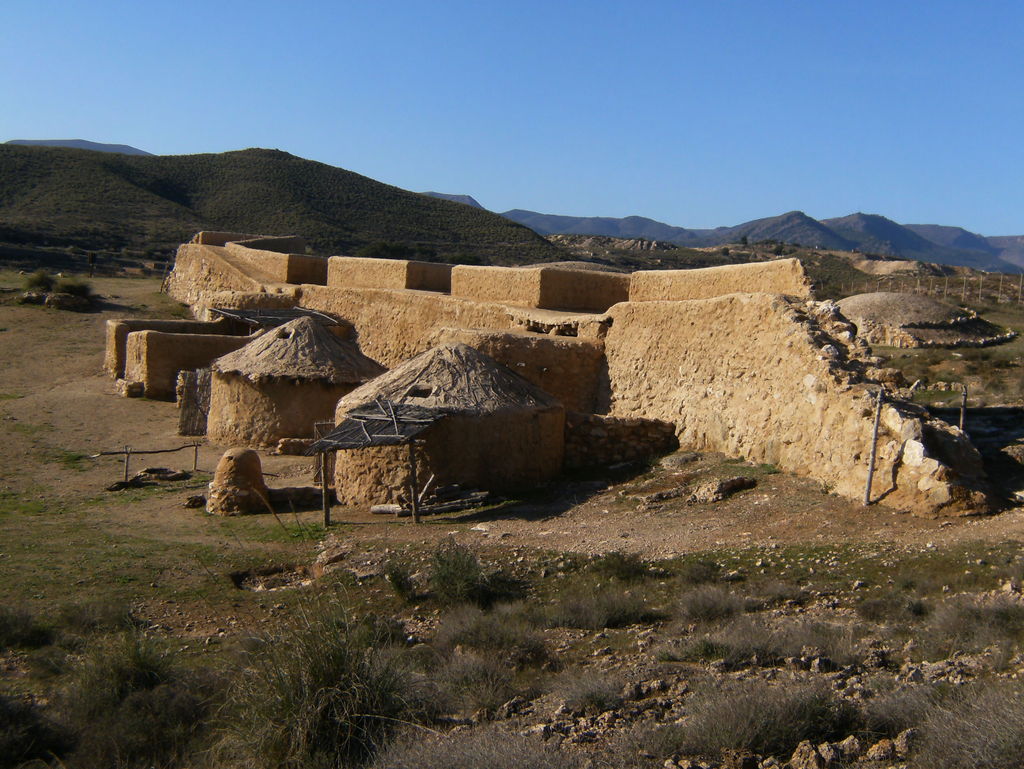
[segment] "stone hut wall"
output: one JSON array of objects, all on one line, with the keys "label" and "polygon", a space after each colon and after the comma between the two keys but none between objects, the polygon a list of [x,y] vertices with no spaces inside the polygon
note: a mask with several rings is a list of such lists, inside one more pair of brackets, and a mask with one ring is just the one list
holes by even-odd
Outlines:
[{"label": "stone hut wall", "polygon": [[235,336],[215,334],[187,334],[145,330],[132,332],[127,335],[124,379],[129,382],[139,382],[143,384],[145,397],[155,399],[174,400],[178,371],[206,368],[217,358],[240,348],[252,340],[250,336]]},{"label": "stone hut wall", "polygon": [[216,372],[212,373],[207,434],[209,442],[223,446],[273,447],[282,438],[311,438],[316,421],[332,421],[338,400],[353,389],[355,385],[336,385],[320,382],[280,379],[276,378],[254,382],[239,374]]},{"label": "stone hut wall", "polygon": [[484,329],[440,328],[430,339],[428,347],[449,343],[463,343],[483,352],[538,386],[559,400],[570,411],[593,411],[597,404],[599,386],[604,372],[603,345],[600,340],[553,336],[517,331],[493,331]]},{"label": "stone hut wall", "polygon": [[629,302],[703,299],[735,293],[759,292],[811,298],[810,283],[798,259],[780,259],[772,261],[687,270],[637,271],[630,276]]},{"label": "stone hut wall", "polygon": [[601,415],[569,412],[566,416],[566,435],[564,464],[566,469],[577,469],[606,466],[622,462],[642,460],[668,453],[678,448],[675,425],[670,422],[638,418],[619,418]]},{"label": "stone hut wall", "polygon": [[145,330],[152,330],[172,333],[237,335],[236,327],[222,319],[213,322],[189,320],[137,319],[117,319],[106,321],[106,341],[104,361],[104,369],[114,378],[123,378],[125,373],[126,347],[129,333]]},{"label": "stone hut wall", "polygon": [[[610,414],[658,419],[675,423],[680,446],[744,457],[818,479],[834,491],[857,499],[864,492],[873,410],[871,391],[842,363],[848,349],[841,340],[825,336],[807,314],[808,304],[767,294],[733,294],[712,299],[683,302],[634,302],[617,305],[610,311],[613,321],[605,340],[611,390]],[[913,406],[899,403],[884,406],[873,495],[884,495],[887,504],[923,513],[984,509],[981,458],[963,435]]]},{"label": "stone hut wall", "polygon": [[[457,483],[464,487],[504,492],[513,492],[553,479],[561,472],[564,450],[564,410],[558,409],[508,411],[477,417],[451,416],[431,427],[423,436],[424,445],[417,449],[417,471],[420,488],[432,474],[435,486]],[[399,495],[408,496],[409,470],[407,445],[338,451],[335,464],[336,491],[340,501],[346,504],[371,504],[396,502]]]},{"label": "stone hut wall", "polygon": [[299,305],[330,314],[355,327],[360,348],[366,355],[390,368],[428,349],[432,336],[438,328],[448,326],[507,329],[511,322],[506,309],[500,305],[469,301],[440,294],[399,290],[303,286]]},{"label": "stone hut wall", "polygon": [[591,270],[577,270],[548,267],[541,267],[540,295],[538,307],[545,309],[584,312],[603,313],[616,303],[628,301],[631,280],[629,275]]}]

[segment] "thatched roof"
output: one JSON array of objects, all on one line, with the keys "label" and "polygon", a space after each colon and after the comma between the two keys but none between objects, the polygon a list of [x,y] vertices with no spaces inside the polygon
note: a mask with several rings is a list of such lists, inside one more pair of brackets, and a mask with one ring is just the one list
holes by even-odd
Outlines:
[{"label": "thatched roof", "polygon": [[965,315],[964,311],[931,297],[907,293],[883,292],[875,292],[855,295],[842,299],[837,303],[843,315],[852,320],[861,319],[884,325],[897,326],[920,324],[939,324],[951,322]]},{"label": "thatched roof", "polygon": [[443,344],[427,351],[347,394],[339,402],[339,411],[349,411],[379,399],[400,404],[408,404],[452,414],[483,414],[512,409],[556,407],[560,405],[556,399],[524,378],[498,363],[487,355],[465,344]]},{"label": "thatched roof", "polygon": [[375,361],[362,354],[355,343],[340,339],[321,324],[308,317],[300,317],[273,329],[269,329],[245,346],[214,361],[211,368],[218,373],[235,373],[254,381],[272,378],[284,378],[326,382],[333,384],[355,384],[365,382],[383,373],[386,369]]}]

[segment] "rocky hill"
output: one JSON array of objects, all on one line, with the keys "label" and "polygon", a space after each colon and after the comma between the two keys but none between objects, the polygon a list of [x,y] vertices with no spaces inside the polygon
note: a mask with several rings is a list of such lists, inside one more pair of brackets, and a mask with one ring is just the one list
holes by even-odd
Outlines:
[{"label": "rocky hill", "polygon": [[136,250],[165,254],[200,229],[304,235],[317,254],[355,254],[364,249],[445,261],[506,264],[561,260],[566,257],[558,248],[523,226],[484,210],[399,189],[342,169],[274,150],[254,149],[225,153],[176,156],[137,156],[72,149],[0,144],[0,241],[16,244],[73,246],[101,250]]},{"label": "rocky hill", "polygon": [[69,139],[35,140],[17,139],[6,142],[6,144],[24,146],[37,146],[70,148],[131,155],[149,156],[153,154],[129,145],[119,144],[100,143],[79,139]]}]

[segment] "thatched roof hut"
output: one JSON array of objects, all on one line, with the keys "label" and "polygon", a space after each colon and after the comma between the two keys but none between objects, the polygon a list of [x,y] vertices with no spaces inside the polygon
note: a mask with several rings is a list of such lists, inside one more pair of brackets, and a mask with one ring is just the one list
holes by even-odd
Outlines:
[{"label": "thatched roof hut", "polygon": [[[421,481],[433,476],[437,486],[453,483],[491,490],[507,490],[530,486],[556,476],[561,470],[564,447],[564,408],[555,398],[486,355],[464,344],[445,344],[425,352],[344,396],[337,404],[336,422],[340,422],[347,412],[379,400],[422,407],[446,416],[422,434],[419,454]],[[403,447],[388,446],[338,452],[335,476],[339,498],[349,503],[393,502],[408,484],[408,456]]]},{"label": "thatched roof hut", "polygon": [[313,318],[302,317],[265,332],[241,349],[217,359],[213,364],[207,434],[211,442],[226,445],[273,446],[282,438],[313,437],[314,422],[331,420],[339,398],[361,384],[383,373],[384,367],[361,353],[355,342],[341,339]]}]

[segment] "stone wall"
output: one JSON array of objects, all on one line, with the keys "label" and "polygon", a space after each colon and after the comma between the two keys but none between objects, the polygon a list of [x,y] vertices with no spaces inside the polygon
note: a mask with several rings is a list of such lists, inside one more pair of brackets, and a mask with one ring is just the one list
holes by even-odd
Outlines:
[{"label": "stone wall", "polygon": [[128,382],[142,382],[145,397],[155,399],[174,400],[178,371],[208,368],[214,359],[240,348],[252,340],[251,336],[236,336],[212,334],[185,334],[146,330],[132,332],[127,335],[124,379]]},{"label": "stone wall", "polygon": [[[872,420],[872,387],[859,379],[849,346],[840,338],[828,335],[807,311],[815,306],[770,294],[733,294],[712,299],[683,302],[633,302],[616,305],[610,312],[613,322],[605,340],[611,390],[608,404],[611,415],[653,418],[675,423],[681,447],[716,451],[765,463],[818,479],[836,492],[855,498],[864,493]],[[895,403],[884,406],[873,495],[894,506],[922,513],[973,511],[986,507],[980,457],[963,435],[910,404]]]},{"label": "stone wall", "polygon": [[299,236],[291,235],[289,236],[253,236],[242,238],[235,238],[231,240],[247,248],[276,252],[284,254],[301,255],[305,254],[307,246],[305,238]]},{"label": "stone wall", "polygon": [[638,418],[619,418],[594,414],[568,413],[566,417],[566,429],[564,465],[566,469],[577,469],[606,466],[622,462],[643,460],[677,450],[679,444],[675,432],[675,425],[670,422]]},{"label": "stone wall", "polygon": [[574,411],[593,411],[597,403],[599,385],[604,374],[603,344],[598,340],[544,335],[517,331],[497,331],[446,327],[436,331],[429,340],[428,346],[450,343],[463,343],[483,352],[543,389],[556,398],[568,409]]},{"label": "stone wall", "polygon": [[195,244],[221,247],[225,246],[230,242],[236,242],[257,239],[261,236],[249,234],[215,231],[200,231],[194,235],[189,242]]},{"label": "stone wall", "polygon": [[760,292],[810,298],[811,294],[810,283],[799,260],[790,258],[771,261],[687,270],[638,271],[630,276],[629,300],[633,302],[702,299],[734,293]]},{"label": "stone wall", "polygon": [[117,319],[106,321],[106,341],[104,363],[104,369],[115,378],[124,378],[127,337],[129,333],[144,330],[150,330],[174,333],[201,334],[223,334],[238,335],[238,327],[221,319],[211,322],[191,320],[139,319]]},{"label": "stone wall", "polygon": [[247,293],[260,293],[264,285],[246,273],[244,269],[225,260],[226,250],[220,247],[194,244],[184,244],[178,248],[174,268],[168,277],[166,284],[167,293],[176,300],[189,305],[196,311],[198,305],[204,305],[204,296],[213,292],[232,291]]}]

